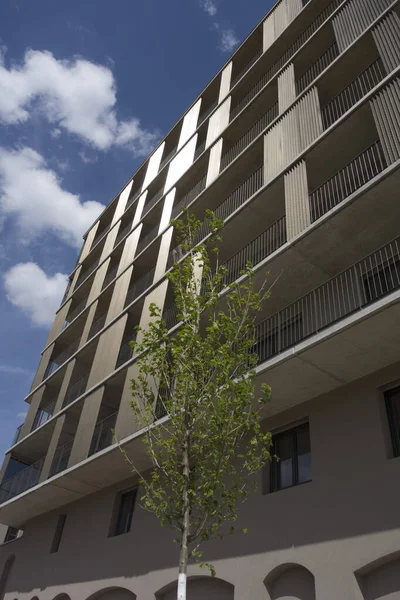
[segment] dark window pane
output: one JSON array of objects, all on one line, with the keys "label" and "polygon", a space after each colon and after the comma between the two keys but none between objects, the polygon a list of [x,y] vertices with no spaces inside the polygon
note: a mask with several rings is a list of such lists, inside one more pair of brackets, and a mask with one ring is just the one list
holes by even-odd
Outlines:
[{"label": "dark window pane", "polygon": [[279,476],[280,484],[280,488],[292,487],[293,483],[293,459],[286,459],[284,460],[280,460],[279,464],[280,478]]},{"label": "dark window pane", "polygon": [[389,424],[390,431],[392,440],[393,452],[394,456],[400,456],[400,388],[390,391],[385,394],[387,412]]},{"label": "dark window pane", "polygon": [[15,540],[18,536],[19,530],[16,528],[12,527],[8,527],[4,540],[4,543],[7,542]]},{"label": "dark window pane", "polygon": [[66,519],[66,515],[60,515],[57,522],[56,528],[53,539],[52,544],[50,549],[50,553],[53,553],[58,552],[65,524]]},{"label": "dark window pane", "polygon": [[311,453],[309,431],[308,423],[298,427],[277,435],[273,439],[273,452],[277,458],[272,460],[271,469],[270,491],[275,491],[296,485],[311,480]]},{"label": "dark window pane", "polygon": [[132,490],[121,495],[120,504],[116,527],[115,535],[119,535],[130,531],[136,496],[138,490]]}]

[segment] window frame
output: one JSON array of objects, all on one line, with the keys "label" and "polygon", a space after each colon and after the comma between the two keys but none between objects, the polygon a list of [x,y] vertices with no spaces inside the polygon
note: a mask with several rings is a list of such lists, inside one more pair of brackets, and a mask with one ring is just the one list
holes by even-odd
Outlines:
[{"label": "window frame", "polygon": [[[299,486],[308,483],[312,482],[312,459],[311,446],[310,425],[308,420],[305,421],[281,430],[272,436],[271,461],[269,467],[269,493],[272,493]],[[275,452],[277,441],[282,438],[289,435],[291,433],[291,441],[293,450],[291,458],[292,462],[292,484],[284,487],[281,486],[280,479],[280,470],[278,466],[280,461],[275,456]],[[298,432],[307,428],[310,446],[311,468],[311,478],[300,482],[299,480],[298,457],[297,436]]]},{"label": "window frame", "polygon": [[50,549],[50,554],[57,553],[59,549],[63,534],[66,520],[67,516],[66,514],[60,514],[58,517],[57,522],[52,541]]},{"label": "window frame", "polygon": [[386,411],[390,434],[391,440],[392,458],[400,457],[400,414],[398,414],[393,402],[393,397],[400,395],[400,386],[391,389],[384,392]]},{"label": "window frame", "polygon": [[[133,516],[135,509],[138,490],[138,487],[134,487],[129,489],[121,491],[117,495],[115,506],[113,523],[112,524],[111,537],[117,537],[129,533],[131,530]],[[131,507],[128,513],[127,521],[122,529],[121,525],[121,521],[123,518],[124,500],[127,496],[131,496],[133,498]]]}]

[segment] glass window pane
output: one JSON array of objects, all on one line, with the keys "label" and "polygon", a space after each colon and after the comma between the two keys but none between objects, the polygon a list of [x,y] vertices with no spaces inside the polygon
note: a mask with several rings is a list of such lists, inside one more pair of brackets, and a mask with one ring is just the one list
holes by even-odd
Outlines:
[{"label": "glass window pane", "polygon": [[293,485],[293,461],[291,457],[290,459],[280,460],[278,464],[278,468],[280,473],[280,488],[284,488],[289,487]]},{"label": "glass window pane", "polygon": [[288,432],[277,437],[276,444],[276,453],[278,457],[282,460],[292,458],[294,453],[293,442],[293,432]]},{"label": "glass window pane", "polygon": [[311,471],[311,453],[307,453],[298,456],[298,482],[300,483],[312,480]]},{"label": "glass window pane", "polygon": [[130,531],[135,501],[136,495],[137,490],[133,490],[122,495],[120,501],[120,507],[116,526],[115,535],[119,535]]}]

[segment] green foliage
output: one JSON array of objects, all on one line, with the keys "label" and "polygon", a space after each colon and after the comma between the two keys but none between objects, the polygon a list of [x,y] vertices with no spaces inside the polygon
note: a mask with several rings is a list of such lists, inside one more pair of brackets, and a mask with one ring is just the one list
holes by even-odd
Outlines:
[{"label": "green foliage", "polygon": [[260,430],[260,412],[270,397],[270,388],[263,385],[260,397],[255,398],[255,371],[256,361],[254,331],[255,319],[269,294],[264,285],[255,292],[251,264],[247,265],[239,284],[225,285],[227,269],[219,264],[218,257],[223,222],[207,210],[206,218],[211,234],[206,243],[197,243],[201,222],[185,210],[184,219],[172,222],[178,234],[184,258],[167,275],[174,292],[179,325],[174,332],[169,334],[160,309],[154,304],[150,305],[151,323],[145,330],[138,330],[137,342],[132,342],[134,353],[137,357],[138,375],[132,382],[132,409],[137,420],[145,431],[144,442],[153,467],[149,476],[144,478],[138,473],[143,493],[141,500],[142,506],[155,514],[163,526],[168,526],[178,532],[177,542],[187,541],[189,555],[199,560],[201,556],[198,546],[205,541],[234,533],[238,502],[245,500],[250,491],[249,480],[270,458],[271,435]]}]

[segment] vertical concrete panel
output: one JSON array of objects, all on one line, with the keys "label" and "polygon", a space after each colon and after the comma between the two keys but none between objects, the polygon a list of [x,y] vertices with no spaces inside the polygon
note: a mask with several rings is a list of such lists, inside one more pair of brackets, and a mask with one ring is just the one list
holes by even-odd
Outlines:
[{"label": "vertical concrete panel", "polygon": [[211,116],[209,120],[207,134],[206,145],[206,149],[218,138],[219,138],[224,129],[228,126],[229,122],[231,101],[231,96],[229,96],[218,108]]},{"label": "vertical concrete panel", "polygon": [[153,281],[158,281],[165,274],[171,243],[173,231],[173,227],[171,227],[161,236],[160,249],[158,255],[155,272],[154,279]]},{"label": "vertical concrete panel", "polygon": [[282,0],[276,7],[274,11],[275,31],[275,38],[276,40],[287,27],[289,23],[288,19],[287,4],[287,0]]},{"label": "vertical concrete panel", "polygon": [[299,103],[296,107],[296,111],[298,115],[300,132],[300,143],[301,145],[300,152],[306,148],[323,133],[323,126],[319,100],[318,91],[316,87],[313,87]]},{"label": "vertical concrete panel", "polygon": [[282,121],[282,131],[283,147],[284,167],[297,157],[301,150],[300,133],[298,115],[298,105],[289,111]]},{"label": "vertical concrete panel", "polygon": [[45,386],[43,386],[32,395],[29,406],[25,420],[21,431],[20,438],[24,438],[31,432],[34,421],[40,404],[45,390]]},{"label": "vertical concrete panel", "polygon": [[133,261],[135,256],[136,250],[138,243],[142,226],[139,226],[132,232],[129,235],[125,240],[123,250],[119,264],[117,273],[118,275],[126,269]]},{"label": "vertical concrete panel", "polygon": [[71,379],[76,362],[76,358],[73,358],[67,365],[64,376],[62,384],[57,399],[54,411],[54,415],[62,409],[66,393],[68,388],[71,383]]},{"label": "vertical concrete panel", "polygon": [[379,52],[381,58],[386,69],[387,73],[389,73],[400,65],[400,18],[396,12],[391,12],[372,30],[372,34]]},{"label": "vertical concrete panel", "polygon": [[279,114],[283,113],[296,99],[296,90],[295,79],[294,66],[292,62],[281,74],[278,78],[278,94]]},{"label": "vertical concrete panel", "polygon": [[223,70],[221,76],[219,95],[218,99],[218,103],[221,103],[224,98],[229,94],[231,83],[232,67],[233,65],[232,60]]},{"label": "vertical concrete panel", "polygon": [[118,199],[116,209],[113,216],[112,223],[110,224],[114,225],[122,215],[124,213],[129,196],[133,184],[133,180],[131,180],[124,189],[121,193]]},{"label": "vertical concrete panel", "polygon": [[148,193],[147,189],[140,197],[138,201],[137,202],[135,214],[133,219],[132,228],[136,226],[139,221],[140,221],[145,203]]},{"label": "vertical concrete panel", "polygon": [[107,270],[111,260],[109,257],[95,272],[94,278],[88,298],[87,304],[89,304],[95,300],[101,292],[105,277],[106,277]]},{"label": "vertical concrete panel", "polygon": [[87,389],[89,389],[108,375],[114,371],[115,366],[122,340],[127,318],[126,312],[118,321],[114,323],[106,330],[100,336],[88,381]]},{"label": "vertical concrete panel", "polygon": [[173,158],[168,167],[168,173],[164,189],[164,192],[168,191],[179,179],[193,163],[197,140],[197,133],[180,151],[175,158]]},{"label": "vertical concrete panel", "polygon": [[88,233],[82,249],[81,253],[79,257],[79,263],[83,261],[86,257],[90,251],[92,244],[97,232],[99,224],[99,221],[97,221],[94,226],[90,229]]},{"label": "vertical concrete panel", "polygon": [[192,108],[188,112],[183,119],[178,146],[178,151],[186,143],[195,132],[197,128],[197,124],[200,110],[201,102],[201,97]]},{"label": "vertical concrete panel", "polygon": [[[147,328],[152,318],[150,317],[149,308],[150,304],[155,303],[162,311],[164,307],[165,299],[168,285],[168,281],[164,280],[146,296],[144,303],[141,317],[139,325],[144,330]],[[139,342],[142,338],[142,335],[139,331],[137,338]]]},{"label": "vertical concrete panel", "polygon": [[123,390],[121,397],[121,401],[119,410],[116,421],[115,429],[117,441],[120,441],[137,431],[141,429],[141,426],[136,422],[130,405],[132,398],[131,381],[137,377],[138,373],[138,368],[134,363],[128,367]]},{"label": "vertical concrete panel", "polygon": [[67,297],[68,298],[71,296],[77,286],[77,282],[80,275],[82,269],[82,265],[80,265],[75,271],[75,272],[72,279],[71,285],[68,292]]},{"label": "vertical concrete panel", "polygon": [[116,238],[117,238],[121,225],[121,221],[113,227],[106,236],[102,252],[100,258],[100,263],[111,253],[114,247]]},{"label": "vertical concrete panel", "polygon": [[129,288],[131,278],[133,270],[133,266],[131,266],[120,276],[118,278],[114,286],[113,293],[108,312],[106,319],[106,325],[118,315],[120,314],[124,307],[127,293]]},{"label": "vertical concrete panel", "polygon": [[88,340],[89,335],[94,319],[98,304],[98,300],[96,300],[90,307],[88,312],[87,313],[86,321],[79,345],[79,348],[83,346]]},{"label": "vertical concrete panel", "polygon": [[264,183],[266,183],[282,170],[284,165],[283,148],[283,131],[282,120],[273,127],[270,130],[264,137]]},{"label": "vertical concrete panel", "polygon": [[290,240],[301,232],[310,225],[311,221],[310,214],[306,164],[304,160],[300,162],[284,176],[285,198],[286,226],[287,226],[287,239]]},{"label": "vertical concrete panel", "polygon": [[268,50],[275,40],[275,25],[274,12],[272,12],[265,20],[263,23],[263,52],[266,52]]},{"label": "vertical concrete panel", "polygon": [[340,52],[342,52],[366,30],[371,24],[376,19],[392,4],[392,0],[351,0],[336,14],[332,22],[336,39]]},{"label": "vertical concrete panel", "polygon": [[151,183],[158,173],[165,145],[165,142],[163,142],[150,158],[148,164],[145,178],[142,187],[143,192],[147,186]]},{"label": "vertical concrete panel", "polygon": [[40,361],[39,366],[32,383],[31,390],[35,389],[43,380],[44,374],[50,360],[51,355],[54,349],[55,344],[53,342],[43,353]]},{"label": "vertical concrete panel", "polygon": [[223,142],[223,140],[221,137],[212,147],[210,151],[207,175],[206,186],[210,185],[218,176],[220,171]]},{"label": "vertical concrete panel", "polygon": [[291,23],[296,17],[299,14],[303,7],[301,0],[286,0],[286,7],[287,13],[288,23]]},{"label": "vertical concrete panel", "polygon": [[41,474],[39,479],[39,483],[47,480],[48,479],[55,452],[56,452],[59,442],[60,437],[64,423],[65,419],[65,414],[62,414],[57,418],[52,437],[49,445],[44,463]]},{"label": "vertical concrete panel", "polygon": [[105,388],[103,386],[91,394],[84,399],[82,410],[80,417],[69,460],[68,467],[70,467],[86,459],[88,455],[102,400]]},{"label": "vertical concrete panel", "polygon": [[166,195],[164,202],[163,210],[160,222],[158,233],[159,234],[167,228],[170,222],[176,192],[176,188],[174,188]]},{"label": "vertical concrete panel", "polygon": [[62,330],[65,321],[69,311],[72,301],[70,298],[61,308],[56,314],[56,316],[51,328],[46,342],[46,346],[50,344],[58,335]]},{"label": "vertical concrete panel", "polygon": [[400,78],[397,78],[388,85],[370,101],[372,112],[387,163],[391,164],[400,158],[400,120],[399,116],[400,112]]}]

